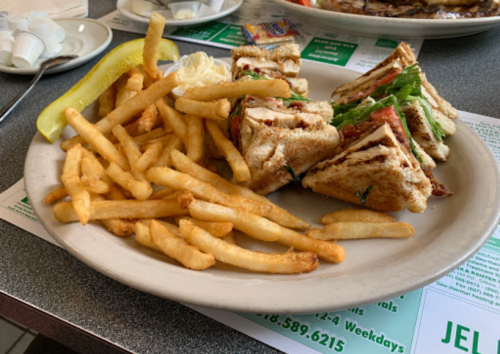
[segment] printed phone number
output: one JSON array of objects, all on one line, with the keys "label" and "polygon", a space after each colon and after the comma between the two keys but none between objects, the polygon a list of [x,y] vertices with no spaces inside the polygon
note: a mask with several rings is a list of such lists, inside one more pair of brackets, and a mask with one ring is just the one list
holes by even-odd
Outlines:
[{"label": "printed phone number", "polygon": [[328,348],[336,352],[343,352],[346,344],[344,340],[335,338],[336,337],[324,332],[323,330],[316,328],[311,331],[309,325],[300,321],[300,320],[287,317],[282,317],[279,315],[270,315],[256,314],[256,315],[269,322],[286,330],[293,332],[306,339],[313,342]]}]

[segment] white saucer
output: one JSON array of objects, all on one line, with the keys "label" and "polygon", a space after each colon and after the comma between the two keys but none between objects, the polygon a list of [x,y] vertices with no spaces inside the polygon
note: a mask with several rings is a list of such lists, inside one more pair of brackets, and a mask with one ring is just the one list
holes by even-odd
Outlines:
[{"label": "white saucer", "polygon": [[[56,20],[54,21],[66,30],[66,37],[62,44],[62,50],[58,55],[76,54],[79,57],[61,65],[46,70],[46,73],[56,73],[71,69],[87,62],[95,57],[107,48],[112,39],[112,31],[107,25],[95,20],[83,18],[70,18]],[[39,58],[31,68],[18,68],[14,66],[8,66],[0,64],[0,72],[25,75],[31,75],[36,73],[39,69],[41,63],[48,58]]]},{"label": "white saucer", "polygon": [[[194,25],[212,21],[230,14],[238,9],[242,4],[244,0],[225,0],[224,4],[219,12],[203,14],[203,11],[195,18],[187,20],[174,20],[170,10],[160,11],[160,12],[167,20],[165,26],[172,26],[176,27]],[[151,18],[138,15],[132,11],[133,0],[117,0],[117,9],[120,14],[132,20],[148,24]]]}]

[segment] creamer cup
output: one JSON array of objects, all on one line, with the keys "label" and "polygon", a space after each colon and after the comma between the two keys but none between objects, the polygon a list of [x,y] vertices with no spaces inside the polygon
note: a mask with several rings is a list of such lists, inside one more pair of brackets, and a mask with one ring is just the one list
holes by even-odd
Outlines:
[{"label": "creamer cup", "polygon": [[8,22],[9,12],[5,11],[0,11],[0,30],[4,29],[8,29]]},{"label": "creamer cup", "polygon": [[31,12],[29,16],[28,22],[30,23],[36,20],[42,20],[45,22],[49,29],[54,35],[57,41],[60,43],[65,39],[65,30],[54,21],[52,19],[48,13],[40,11],[36,11],[38,12]]},{"label": "creamer cup", "polygon": [[8,29],[0,29],[0,63],[4,65],[12,65],[12,55],[14,44],[14,37],[12,36],[12,32]]},{"label": "creamer cup", "polygon": [[49,28],[45,22],[40,18],[34,19],[29,25],[29,31],[41,39],[45,45],[45,49],[41,56],[44,57],[50,57],[54,56],[60,52],[62,48],[62,44],[59,44],[53,32]]},{"label": "creamer cup", "polygon": [[36,61],[45,50],[45,46],[42,40],[33,34],[28,32],[20,31],[15,36],[15,42],[13,50],[12,61],[15,66],[21,68],[25,68],[32,67]]},{"label": "creamer cup", "polygon": [[27,19],[21,16],[9,16],[7,22],[8,20],[8,26],[10,30],[15,31],[17,30],[22,31],[28,31],[28,23]]},{"label": "creamer cup", "polygon": [[186,20],[195,18],[198,14],[199,9],[202,4],[198,1],[188,1],[184,2],[178,2],[170,3],[167,7],[171,10],[174,20]]}]

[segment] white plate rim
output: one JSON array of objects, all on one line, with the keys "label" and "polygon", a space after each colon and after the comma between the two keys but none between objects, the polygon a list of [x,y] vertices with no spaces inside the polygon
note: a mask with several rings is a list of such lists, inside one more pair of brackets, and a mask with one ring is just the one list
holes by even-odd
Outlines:
[{"label": "white plate rim", "polygon": [[[320,269],[316,270],[318,276],[311,279],[305,279],[301,276],[282,276],[283,281],[264,281],[260,275],[247,284],[232,277],[227,278],[186,270],[180,267],[169,268],[169,287],[162,284],[150,284],[139,278],[130,279],[129,274],[122,269],[123,265],[107,264],[106,260],[95,259],[93,253],[85,250],[74,248],[65,239],[69,232],[78,232],[79,225],[54,227],[54,220],[45,219],[41,216],[47,213],[48,207],[44,205],[41,195],[37,200],[34,182],[40,177],[39,171],[32,168],[32,162],[40,158],[41,147],[48,145],[40,134],[36,134],[29,148],[25,164],[25,186],[31,204],[44,228],[68,251],[83,262],[102,273],[118,281],[140,290],[176,301],[202,306],[235,311],[260,313],[311,313],[321,311],[333,311],[373,303],[404,294],[422,287],[440,278],[465,262],[486,243],[498,225],[500,218],[500,173],[498,164],[491,151],[478,135],[463,122],[457,121],[458,132],[456,138],[467,142],[467,148],[474,149],[477,159],[476,164],[482,168],[478,177],[487,179],[493,189],[485,193],[479,185],[474,185],[471,195],[482,194],[487,200],[481,213],[471,207],[478,201],[474,200],[463,210],[472,211],[479,221],[474,226],[480,235],[478,237],[458,238],[451,244],[439,237],[433,247],[427,247],[425,255],[422,250],[397,263],[400,273],[403,268],[408,280],[393,282],[394,270],[386,269],[351,275],[348,281],[356,283],[371,280],[365,292],[353,294],[344,293],[335,286],[344,285],[342,277],[330,277],[322,278]],[[217,280],[217,285],[226,287],[223,298],[218,297],[220,293],[207,288],[202,294],[199,290],[206,286],[214,285],[213,280]],[[429,259],[434,262],[423,276],[417,264],[425,264]],[[266,295],[252,293],[252,297],[241,300],[251,289],[265,291]],[[325,290],[325,286],[332,289],[332,296],[316,291],[320,289]],[[330,70],[346,70],[315,62],[314,65],[323,65]],[[452,256],[443,257],[442,252],[445,248]],[[304,301],[296,301],[295,295]],[[179,282],[185,286],[179,287]],[[234,293],[226,290],[233,289]],[[307,301],[314,298],[314,302]]]},{"label": "white plate rim", "polygon": [[[292,13],[298,16],[310,17],[323,19],[328,18],[332,23],[331,29],[347,33],[352,32],[344,28],[339,28],[340,24],[344,25],[347,23],[359,26],[356,30],[356,34],[361,33],[369,37],[380,36],[379,30],[375,30],[376,34],[368,31],[363,32],[363,26],[371,26],[371,28],[384,28],[392,30],[403,30],[402,33],[399,31],[392,35],[386,34],[382,36],[389,38],[399,38],[403,39],[418,38],[430,38],[434,39],[443,38],[451,38],[473,34],[484,31],[495,26],[500,25],[500,16],[496,16],[464,19],[423,19],[401,18],[382,17],[354,14],[344,13],[303,6],[284,0],[272,0]],[[442,31],[452,29],[458,31],[464,28],[468,28],[468,30],[455,35],[454,34],[442,33]],[[425,31],[423,35],[414,34],[410,34],[410,31]]]},{"label": "white plate rim", "polygon": [[419,19],[407,18],[385,17],[381,17],[364,15],[345,13],[331,11],[315,8],[311,8],[300,5],[284,0],[273,0],[281,5],[286,4],[293,8],[304,9],[311,12],[324,14],[325,13],[330,13],[340,18],[363,19],[367,19],[367,22],[372,21],[377,23],[390,22],[398,22],[402,24],[406,24],[410,23],[428,25],[435,25],[447,27],[452,27],[450,26],[459,27],[465,24],[474,24],[479,22],[486,23],[494,22],[492,23],[500,22],[500,16],[496,16],[476,18],[469,18],[457,20],[447,19]]},{"label": "white plate rim", "polygon": [[[93,25],[100,26],[107,34],[105,41],[100,44],[90,53],[82,57],[79,57],[66,63],[60,65],[46,70],[44,74],[49,74],[56,73],[72,69],[89,61],[105,50],[111,42],[113,37],[111,28],[105,24],[97,20],[86,18],[61,18],[55,20],[56,23],[64,21],[77,22],[79,23],[84,22],[92,23]],[[28,68],[18,68],[10,66],[7,66],[0,64],[0,72],[11,74],[28,75],[33,75],[37,73],[39,69],[39,66]],[[63,55],[75,54],[76,53],[67,52]]]},{"label": "white plate rim", "polygon": [[[236,4],[232,7],[224,11],[218,12],[210,16],[188,20],[168,20],[165,25],[166,26],[180,27],[201,24],[215,20],[228,15],[237,10],[243,4],[243,0],[237,0]],[[139,22],[145,23],[149,23],[149,18],[138,15],[131,12],[126,8],[130,0],[117,0],[117,9],[120,14],[132,20]]]}]

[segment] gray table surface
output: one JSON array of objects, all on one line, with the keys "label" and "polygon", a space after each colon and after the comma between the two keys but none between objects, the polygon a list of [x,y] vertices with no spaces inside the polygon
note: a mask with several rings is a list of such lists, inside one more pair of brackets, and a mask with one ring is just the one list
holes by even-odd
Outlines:
[{"label": "gray table surface", "polygon": [[[115,351],[107,344],[136,353],[158,353],[197,352],[238,353],[254,352],[273,353],[278,351],[177,303],[140,292],[104,276],[82,263],[65,251],[8,223],[0,220],[0,313],[15,319],[78,350],[95,353]],[[498,94],[500,87],[500,27],[481,34],[454,39],[425,41],[418,59],[424,71],[440,93],[458,109],[494,117],[500,117],[500,99]],[[75,84],[104,55],[100,55],[89,63],[64,73],[44,76],[28,96],[0,126],[0,193],[23,177],[23,164],[30,142],[36,131],[36,118],[43,108]],[[31,77],[0,73],[0,107],[5,104],[30,81]],[[181,55],[202,49],[215,57],[227,57],[230,51],[177,41]],[[91,0],[89,18],[99,18],[115,9],[115,1]],[[135,34],[113,31],[113,40],[108,50],[122,43],[140,37]],[[94,338],[89,340],[82,332]]]}]

